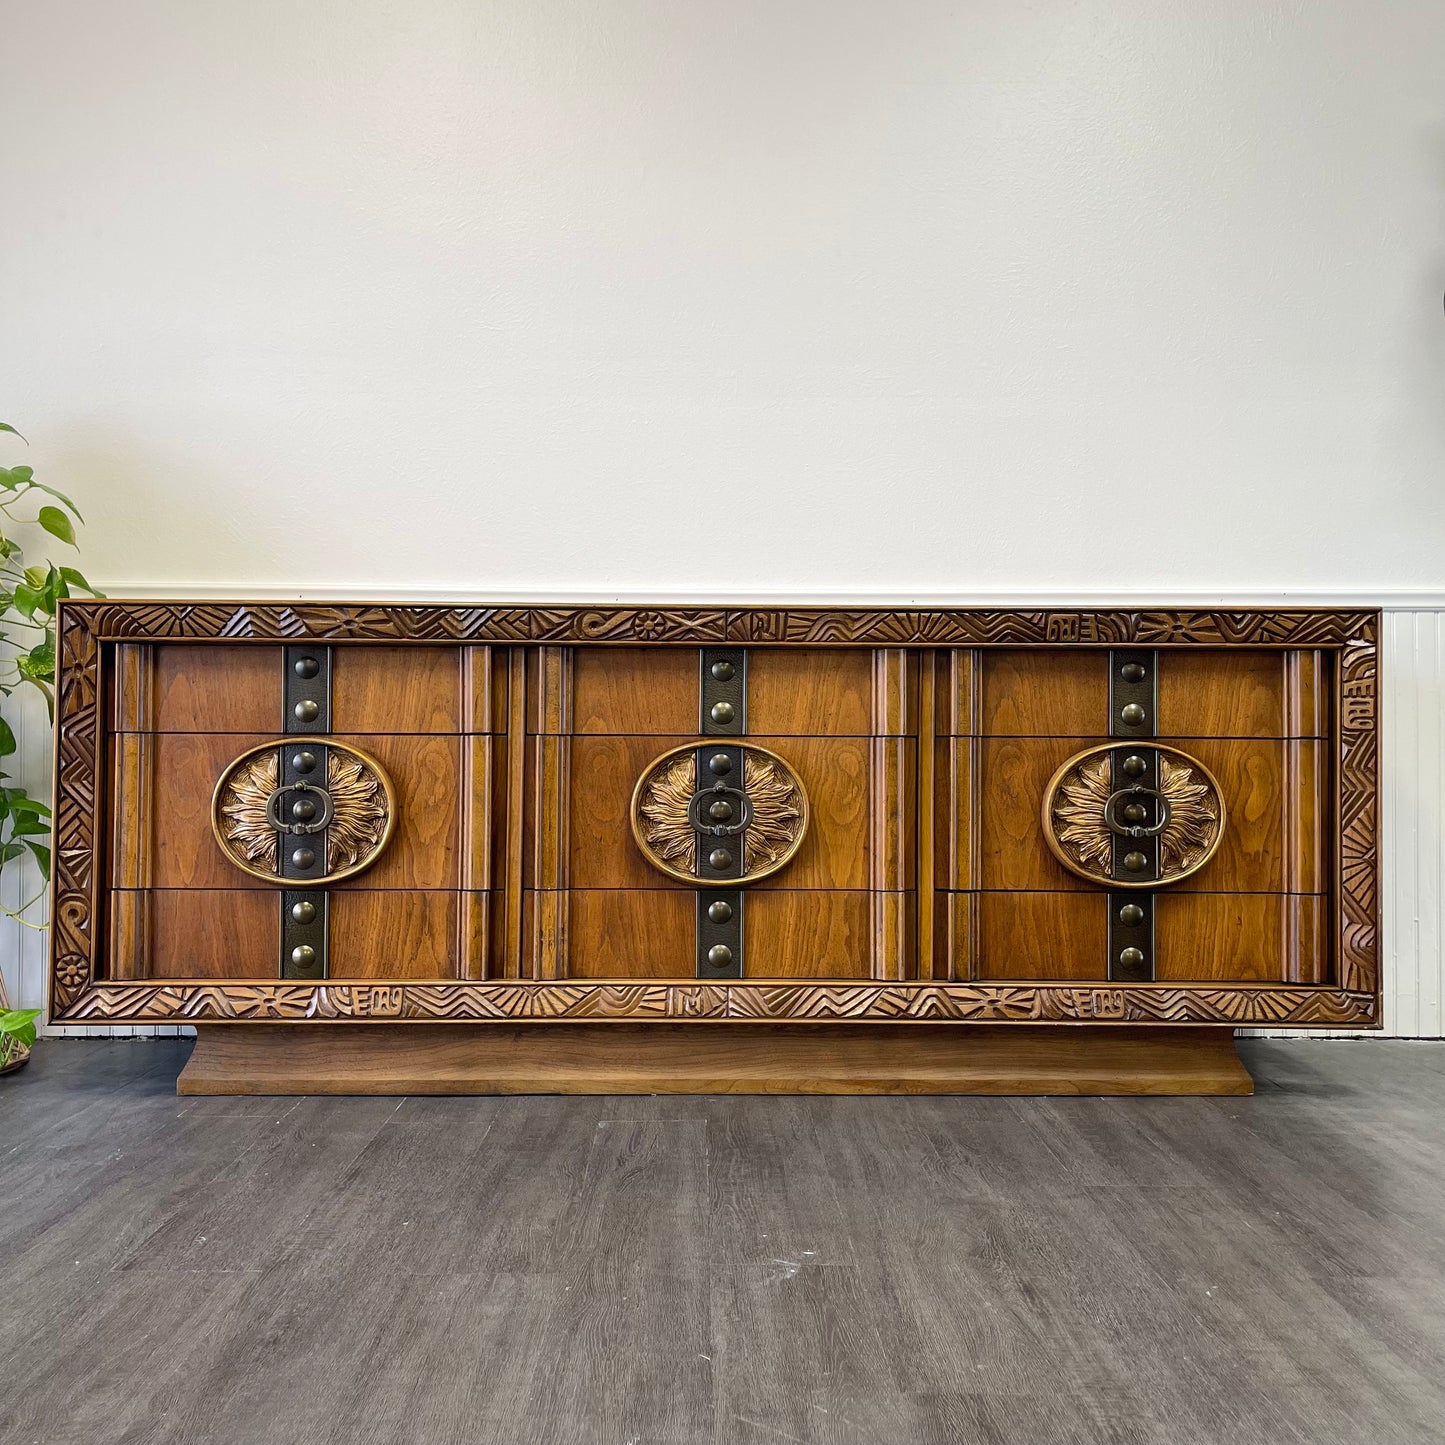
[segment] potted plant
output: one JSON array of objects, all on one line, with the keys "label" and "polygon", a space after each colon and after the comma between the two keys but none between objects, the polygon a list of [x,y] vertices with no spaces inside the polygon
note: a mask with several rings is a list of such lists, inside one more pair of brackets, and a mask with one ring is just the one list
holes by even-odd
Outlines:
[{"label": "potted plant", "polygon": [[[19,689],[32,686],[44,696],[51,721],[54,715],[55,615],[59,598],[79,594],[99,596],[77,569],[45,560],[28,565],[21,544],[10,535],[12,528],[36,526],[68,547],[76,548],[76,526],[83,518],[72,501],[54,488],[35,480],[31,466],[0,467],[0,700],[8,700]],[[50,806],[12,778],[0,761],[0,874],[32,857],[43,881],[35,895],[12,910],[0,904],[0,913],[31,929],[43,929],[47,924],[27,916],[45,896],[50,874]],[[0,1074],[23,1065],[35,1038],[38,1009],[11,1009],[0,977]],[[16,752],[16,737],[0,703],[0,760]],[[0,422],[0,432],[26,441],[14,426]]]}]

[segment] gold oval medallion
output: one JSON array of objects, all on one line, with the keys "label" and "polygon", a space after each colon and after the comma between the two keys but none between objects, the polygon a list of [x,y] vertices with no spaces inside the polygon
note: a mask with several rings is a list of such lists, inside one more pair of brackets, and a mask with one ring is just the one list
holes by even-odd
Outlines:
[{"label": "gold oval medallion", "polygon": [[[703,739],[668,750],[647,765],[634,788],[630,811],[633,836],[647,861],[670,878],[696,886],[746,886],[779,871],[796,855],[808,826],[809,803],[801,780],[786,760],[764,748],[732,738]],[[701,758],[710,748],[742,753],[742,777],[706,774]],[[719,850],[741,860],[740,871],[709,873],[706,862]]]},{"label": "gold oval medallion", "polygon": [[[396,796],[391,780],[379,761],[362,750],[326,737],[290,737],[258,745],[237,756],[223,771],[213,793],[211,819],[215,839],[228,858],[245,873],[279,887],[299,888],[325,886],[355,875],[370,867],[386,848],[396,824]],[[313,876],[282,876],[281,849],[293,842],[305,847],[324,842],[323,871]],[[318,754],[325,750],[325,776],[313,782],[298,776],[283,784],[282,759],[285,752]]]},{"label": "gold oval medallion", "polygon": [[[1077,876],[1112,888],[1156,888],[1177,882],[1200,870],[1214,855],[1224,834],[1227,813],[1218,781],[1202,763],[1185,752],[1151,741],[1138,743],[1158,755],[1157,788],[1140,789],[1125,778],[1114,779],[1112,753],[1129,744],[1123,740],[1086,749],[1064,762],[1048,782],[1042,802],[1042,826],[1048,846],[1061,864]],[[1159,876],[1139,881],[1114,876],[1115,849],[1132,837],[1157,837]],[[1120,804],[1141,793],[1158,799],[1159,822],[1149,829],[1129,828]]]}]

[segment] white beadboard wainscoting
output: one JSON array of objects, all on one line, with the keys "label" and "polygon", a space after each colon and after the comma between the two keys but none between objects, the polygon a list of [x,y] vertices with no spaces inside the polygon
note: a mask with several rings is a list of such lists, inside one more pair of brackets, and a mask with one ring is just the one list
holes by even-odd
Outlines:
[{"label": "white beadboard wainscoting", "polygon": [[[1381,682],[1384,1036],[1410,1038],[1445,1037],[1442,1009],[1445,926],[1445,737],[1445,604],[1432,596],[1430,607],[1386,604],[1382,644]],[[0,916],[0,964],[13,1007],[43,1005],[46,935]],[[20,745],[8,771],[35,791],[49,788],[51,737],[44,707],[38,696],[19,696],[6,706]],[[0,902],[12,910],[39,889],[39,878],[30,866],[7,869],[0,885]],[[1371,605],[1372,598],[1213,598],[1227,605]],[[115,1027],[94,1029],[50,1028],[48,1034],[150,1036],[191,1032],[183,1026]],[[1079,598],[1059,605],[1104,605],[1104,598]],[[115,588],[115,594],[140,593],[141,588]],[[40,922],[43,904],[26,916]],[[957,599],[956,605],[970,605],[973,599]]]}]

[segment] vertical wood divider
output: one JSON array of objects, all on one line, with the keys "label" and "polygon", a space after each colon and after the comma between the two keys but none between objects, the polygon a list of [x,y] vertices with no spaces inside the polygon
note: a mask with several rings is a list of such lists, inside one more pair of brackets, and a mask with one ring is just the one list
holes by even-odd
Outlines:
[{"label": "vertical wood divider", "polygon": [[568,975],[569,869],[569,807],[573,712],[573,652],[571,648],[545,647],[538,649],[532,722],[536,732],[531,753],[531,801],[533,908],[530,943],[530,976],[540,980],[555,980]]},{"label": "vertical wood divider", "polygon": [[899,981],[907,975],[914,923],[905,904],[915,850],[907,815],[916,791],[910,784],[907,747],[911,713],[916,706],[912,659],[905,648],[875,649],[872,655],[872,690],[870,759],[869,878],[873,946],[870,973],[875,980]]},{"label": "vertical wood divider", "polygon": [[475,980],[505,976],[505,963],[496,945],[500,919],[495,917],[507,846],[505,736],[508,720],[508,652],[487,646],[469,646],[461,649],[461,736],[459,740],[462,796],[459,845],[461,865],[457,914],[458,977]]},{"label": "vertical wood divider", "polygon": [[916,891],[916,976],[922,979],[937,978],[940,959],[936,941],[935,911],[937,906],[935,844],[938,805],[936,790],[937,752],[937,671],[942,654],[931,650],[918,654],[917,755],[915,887]]},{"label": "vertical wood divider", "polygon": [[508,685],[506,723],[506,820],[503,868],[503,921],[500,957],[503,975],[508,978],[522,978],[523,902],[523,885],[527,732],[527,651],[515,646],[508,653]]}]

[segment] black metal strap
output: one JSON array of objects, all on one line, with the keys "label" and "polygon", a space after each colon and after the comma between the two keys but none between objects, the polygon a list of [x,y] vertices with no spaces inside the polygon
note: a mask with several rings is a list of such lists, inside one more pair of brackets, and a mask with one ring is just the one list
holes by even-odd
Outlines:
[{"label": "black metal strap", "polygon": [[[282,890],[279,967],[282,978],[319,979],[329,976],[329,896],[324,890],[299,888]],[[282,731],[300,737],[328,732],[331,727],[332,648],[310,644],[284,647]],[[305,822],[325,813],[306,790],[294,791],[302,782],[310,789],[327,787],[329,749],[310,740],[280,748],[280,793],[275,806],[284,821]],[[281,876],[301,884],[328,872],[328,829],[310,833],[277,832]],[[317,811],[302,816],[308,806]]]},{"label": "black metal strap", "polygon": [[1154,916],[1154,898],[1147,890],[1113,891],[1108,895],[1109,917],[1109,980],[1122,982],[1145,982],[1153,980],[1155,971]]},{"label": "black metal strap", "polygon": [[[740,878],[745,868],[746,827],[750,809],[745,798],[744,749],[721,742],[699,747],[696,754],[697,793],[691,810],[697,842],[697,875],[702,885],[697,893],[696,932],[696,976],[711,979],[742,978],[744,970],[744,896],[741,889],[725,887],[726,880]],[[706,737],[726,738],[742,735],[746,731],[747,654],[744,649],[700,649],[699,730]]]},{"label": "black metal strap", "polygon": [[[1158,880],[1160,869],[1159,832],[1167,821],[1167,806],[1159,793],[1159,754],[1155,748],[1137,743],[1111,750],[1112,794],[1106,814],[1113,833],[1112,876],[1121,882],[1140,883]],[[1157,735],[1159,653],[1151,650],[1115,649],[1109,653],[1110,734],[1113,738],[1147,740]],[[1109,895],[1108,978],[1123,982],[1151,981],[1154,976],[1154,901],[1148,889],[1110,891]]]},{"label": "black metal strap", "polygon": [[280,948],[280,977],[292,979],[323,979],[328,976],[329,896],[325,890],[287,890],[281,892]]}]

